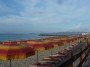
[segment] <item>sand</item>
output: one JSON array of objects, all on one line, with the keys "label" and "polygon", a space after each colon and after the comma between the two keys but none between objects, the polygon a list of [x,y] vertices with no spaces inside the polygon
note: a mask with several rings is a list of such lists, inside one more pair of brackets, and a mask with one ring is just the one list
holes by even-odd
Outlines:
[{"label": "sand", "polygon": [[[32,64],[37,62],[37,51],[36,51],[34,56],[31,56],[24,59],[11,60],[11,67],[28,67],[28,65]],[[49,57],[47,56],[51,55],[51,50],[53,55],[54,54],[55,54],[60,50],[65,48],[65,46],[60,46],[60,49],[59,47],[55,47],[51,49],[48,50],[38,51],[38,56],[39,56],[38,60],[39,58],[38,62],[39,61],[45,57]],[[10,67],[10,61],[8,60],[0,60],[0,67]]]}]

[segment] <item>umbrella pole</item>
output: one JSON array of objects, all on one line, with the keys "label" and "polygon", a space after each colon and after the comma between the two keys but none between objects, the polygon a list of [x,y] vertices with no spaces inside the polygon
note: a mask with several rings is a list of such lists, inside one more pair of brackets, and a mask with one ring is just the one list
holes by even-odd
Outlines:
[{"label": "umbrella pole", "polygon": [[59,50],[60,52],[60,46],[58,46]]},{"label": "umbrella pole", "polygon": [[10,60],[10,67],[11,67],[11,58]]},{"label": "umbrella pole", "polygon": [[37,64],[38,62],[38,49],[37,51]]},{"label": "umbrella pole", "polygon": [[69,44],[69,48],[71,44],[71,43],[70,41]]},{"label": "umbrella pole", "polygon": [[64,50],[66,47],[66,43],[64,43]]},{"label": "umbrella pole", "polygon": [[52,54],[52,48],[51,50],[51,56]]}]

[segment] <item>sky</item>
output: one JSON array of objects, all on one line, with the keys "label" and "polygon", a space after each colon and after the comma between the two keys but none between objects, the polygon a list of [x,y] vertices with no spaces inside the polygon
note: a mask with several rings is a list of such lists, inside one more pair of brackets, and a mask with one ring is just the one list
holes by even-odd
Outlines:
[{"label": "sky", "polygon": [[60,32],[90,32],[90,0],[0,0],[0,33],[43,33]]}]

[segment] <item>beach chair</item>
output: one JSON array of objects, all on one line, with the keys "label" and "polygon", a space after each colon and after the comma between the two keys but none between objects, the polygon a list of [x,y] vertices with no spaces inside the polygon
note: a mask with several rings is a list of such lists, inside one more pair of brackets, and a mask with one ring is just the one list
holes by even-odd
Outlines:
[{"label": "beach chair", "polygon": [[59,50],[58,54],[63,55],[67,55],[68,53],[69,52],[65,49],[64,49],[60,51]]},{"label": "beach chair", "polygon": [[[49,63],[44,63],[46,62],[42,63],[38,63],[31,65],[28,66],[30,67],[53,67],[53,65]],[[42,61],[41,60],[41,62],[42,62]]]},{"label": "beach chair", "polygon": [[43,60],[46,61],[44,60],[49,61],[54,61],[61,62],[62,60],[60,58],[56,57],[48,57],[41,59]]},{"label": "beach chair", "polygon": [[45,65],[45,63],[49,64],[53,67],[54,66],[55,67],[58,63],[58,61],[56,60],[40,60],[42,61],[38,61],[42,64],[44,63]]},{"label": "beach chair", "polygon": [[72,51],[68,49],[64,49],[60,51],[59,50],[58,54],[62,55],[63,58],[71,58],[72,56]]},{"label": "beach chair", "polygon": [[65,55],[55,54],[57,55],[49,55],[50,58],[54,59],[58,59],[59,62],[62,62],[65,57]]}]

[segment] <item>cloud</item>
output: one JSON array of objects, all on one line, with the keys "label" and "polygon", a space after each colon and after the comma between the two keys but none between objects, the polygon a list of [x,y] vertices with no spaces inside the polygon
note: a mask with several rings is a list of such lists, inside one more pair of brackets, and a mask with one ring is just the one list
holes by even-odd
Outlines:
[{"label": "cloud", "polygon": [[89,25],[78,24],[73,26],[67,31],[76,32],[86,32],[90,31],[90,29]]},{"label": "cloud", "polygon": [[[37,29],[35,30],[40,30],[40,31],[44,29],[45,29],[46,25],[49,29],[49,30],[53,28],[54,30],[51,31],[55,31],[55,29],[59,29],[60,27],[60,30],[59,31],[63,29],[65,31],[73,29],[74,30],[80,29],[80,31],[82,27],[83,28],[87,29],[87,26],[85,26],[82,24],[88,23],[88,22],[90,18],[89,15],[90,17],[90,6],[89,8],[90,4],[89,6],[90,1],[88,0],[11,0],[14,1],[12,2],[16,4],[13,5],[12,3],[11,5],[16,7],[12,7],[12,8],[8,6],[5,5],[5,2],[2,2],[1,0],[0,5],[0,14],[2,14],[2,16],[0,16],[0,23],[6,25],[18,25],[22,24],[20,25],[26,24],[34,26],[32,28],[33,30]],[[40,29],[39,27],[38,29],[39,25],[41,25]],[[68,25],[68,24],[72,24],[73,25]],[[2,12],[5,11],[4,13]],[[26,27],[25,25],[24,27]],[[67,28],[68,26],[68,30]],[[17,9],[14,9],[15,8]]]},{"label": "cloud", "polygon": [[10,8],[5,5],[1,0],[0,3],[0,13],[3,12],[7,12],[12,9],[10,9]]},{"label": "cloud", "polygon": [[[20,19],[26,18],[24,19],[25,21],[36,22],[34,23],[41,22],[47,20],[48,22],[46,23],[52,22],[53,24],[53,20],[56,24],[57,22],[54,21],[58,20],[58,23],[60,20],[60,22],[65,19],[70,19],[68,20],[72,19],[76,19],[74,18],[78,19],[82,19],[80,20],[84,19],[83,20],[87,18],[88,17],[83,17],[85,16],[87,11],[88,11],[88,8],[84,7],[86,8],[82,7],[83,8],[75,8],[77,7],[69,4],[68,3],[66,0],[66,2],[67,4],[58,5],[58,3],[57,5],[58,1],[62,2],[61,1],[63,0],[53,0],[54,1],[48,0],[28,0],[24,1],[24,0],[21,2],[20,0],[16,0],[17,3],[19,4],[19,3],[23,5],[24,5],[23,11],[17,12],[21,15],[20,16],[14,15],[8,15],[11,16],[17,19],[17,18]],[[69,1],[73,3],[71,0],[69,0]],[[13,18],[11,18],[12,20],[13,22]],[[6,17],[5,18],[6,20]],[[49,19],[50,18],[52,19]]]}]

